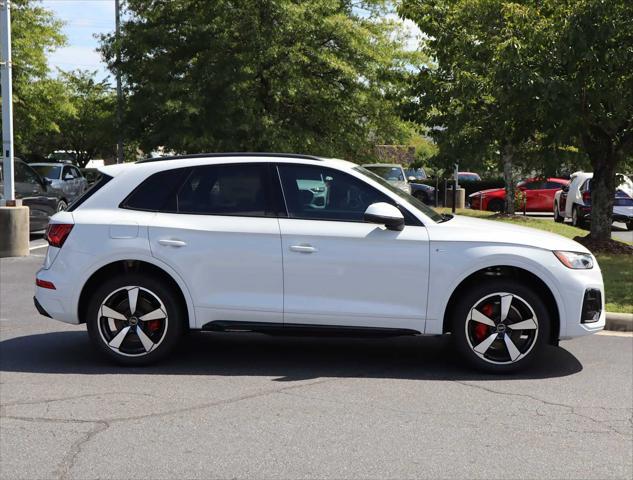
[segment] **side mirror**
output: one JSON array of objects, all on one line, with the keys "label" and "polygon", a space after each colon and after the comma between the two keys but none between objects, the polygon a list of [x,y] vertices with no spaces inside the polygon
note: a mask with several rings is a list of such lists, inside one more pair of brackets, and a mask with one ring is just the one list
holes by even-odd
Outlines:
[{"label": "side mirror", "polygon": [[417,180],[415,176],[409,176],[408,179],[409,181],[413,181]]},{"label": "side mirror", "polygon": [[404,221],[404,217],[399,209],[392,205],[384,202],[379,202],[370,205],[364,213],[364,221],[370,223],[380,224],[385,226],[388,230],[400,231],[404,229],[405,222]]}]

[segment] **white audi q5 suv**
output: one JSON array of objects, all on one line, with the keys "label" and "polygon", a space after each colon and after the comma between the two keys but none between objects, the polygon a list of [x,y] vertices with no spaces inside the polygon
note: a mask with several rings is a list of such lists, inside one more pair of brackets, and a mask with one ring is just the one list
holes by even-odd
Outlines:
[{"label": "white audi q5 suv", "polygon": [[150,363],[169,353],[185,330],[252,331],[274,334],[413,335],[450,334],[459,352],[475,367],[498,372],[512,371],[527,365],[546,344],[599,331],[605,324],[603,280],[596,260],[582,245],[557,235],[495,222],[440,214],[358,165],[341,160],[286,154],[210,154],[156,159],[101,168],[102,178],[66,211],[53,215],[46,234],[49,245],[43,267],[36,274],[35,305],[41,314],[72,324],[85,323],[96,348],[115,361],[131,365]]}]

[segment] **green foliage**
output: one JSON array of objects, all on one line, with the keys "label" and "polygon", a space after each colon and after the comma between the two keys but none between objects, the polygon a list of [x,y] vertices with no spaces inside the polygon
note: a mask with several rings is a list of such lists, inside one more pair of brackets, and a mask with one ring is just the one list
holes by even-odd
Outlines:
[{"label": "green foliage", "polygon": [[61,32],[62,23],[55,19],[52,13],[31,0],[13,0],[11,9],[12,19],[13,98],[14,112],[14,133],[16,154],[28,156],[32,155],[41,156],[48,152],[48,141],[50,135],[59,131],[58,118],[60,112],[67,111],[69,107],[62,83],[50,78],[46,55],[49,51],[64,44],[65,38]]},{"label": "green foliage", "polygon": [[436,144],[426,136],[416,133],[409,138],[407,144],[415,147],[415,161],[411,165],[412,168],[428,167],[431,163],[431,159],[438,153],[438,148]]},{"label": "green foliage", "polygon": [[402,102],[406,68],[414,55],[403,50],[397,23],[380,17],[385,11],[384,2],[360,2],[365,9],[361,16],[351,7],[359,2],[332,0],[258,0],[201,2],[197,0],[174,0],[168,2],[129,0],[119,44],[112,35],[103,37],[102,50],[111,67],[116,68],[116,52],[119,47],[122,59],[120,67],[126,89],[126,123],[130,128],[127,137],[138,138],[143,150],[149,151],[159,146],[179,152],[217,151],[288,151],[345,157],[357,160],[371,157],[373,144],[400,144],[406,137],[408,129],[395,108]]},{"label": "green foliage", "polygon": [[55,135],[53,141],[56,149],[71,150],[75,152],[77,162],[80,167],[84,167],[86,163],[97,155],[111,157],[115,155],[116,134],[115,127],[116,98],[109,84],[105,81],[98,82],[94,78],[97,72],[79,71],[73,72],[60,72],[60,78],[63,84],[71,108],[66,111],[58,120],[60,128],[59,133]]}]

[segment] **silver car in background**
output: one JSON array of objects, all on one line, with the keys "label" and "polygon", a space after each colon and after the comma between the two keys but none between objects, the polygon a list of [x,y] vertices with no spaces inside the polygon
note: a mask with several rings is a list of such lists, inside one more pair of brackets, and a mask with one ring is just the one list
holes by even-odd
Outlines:
[{"label": "silver car in background", "polygon": [[71,203],[84,192],[88,189],[88,184],[87,180],[76,166],[62,163],[50,162],[52,163],[33,163],[29,164],[39,175],[50,180],[52,187],[62,193],[63,200],[67,205]]},{"label": "silver car in background", "polygon": [[404,168],[399,164],[375,163],[371,164],[365,164],[361,166],[379,176],[391,184],[407,193],[411,194],[411,188],[409,183],[405,174]]}]

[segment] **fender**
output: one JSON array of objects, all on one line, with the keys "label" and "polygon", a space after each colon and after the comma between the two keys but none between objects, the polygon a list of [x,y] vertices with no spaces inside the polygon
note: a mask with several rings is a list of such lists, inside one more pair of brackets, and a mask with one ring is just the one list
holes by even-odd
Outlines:
[{"label": "fender", "polygon": [[[86,270],[81,280],[80,284],[85,285],[88,280],[95,272],[109,264],[124,260],[141,261],[151,264],[164,271],[176,282],[182,293],[186,303],[190,328],[197,328],[197,324],[193,302],[190,292],[185,282],[179,274],[167,264],[149,255],[136,251],[132,254],[125,255],[125,252],[119,252],[97,262],[92,263]],[[73,301],[77,309],[79,308],[79,299],[82,291],[77,292]]]},{"label": "fender", "polygon": [[473,245],[467,248],[461,245],[459,257],[455,257],[453,252],[453,258],[472,259],[466,269],[463,263],[457,267],[450,265],[443,265],[439,269],[437,263],[452,256],[450,250],[458,249],[448,245],[444,248],[431,248],[431,269],[433,273],[428,291],[429,299],[435,299],[435,302],[427,302],[427,317],[424,334],[443,334],[444,317],[451,296],[458,286],[468,277],[481,270],[492,267],[505,266],[520,268],[534,274],[550,289],[558,309],[560,320],[560,329],[559,336],[563,336],[566,329],[566,317],[565,306],[555,278],[542,264],[549,258],[550,251],[527,247],[522,247],[518,253],[516,245]]}]

